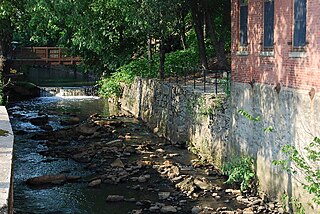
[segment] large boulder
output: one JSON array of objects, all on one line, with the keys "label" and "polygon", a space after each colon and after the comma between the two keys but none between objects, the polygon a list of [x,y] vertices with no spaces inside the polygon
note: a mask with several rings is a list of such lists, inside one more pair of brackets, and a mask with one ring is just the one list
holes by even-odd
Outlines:
[{"label": "large boulder", "polygon": [[60,120],[60,124],[63,125],[75,125],[80,123],[80,118],[75,116],[72,116],[72,117]]},{"label": "large boulder", "polygon": [[96,127],[93,127],[87,124],[82,124],[84,125],[80,125],[77,129],[77,132],[80,134],[78,135],[89,136],[95,133],[97,129]]},{"label": "large boulder", "polygon": [[79,176],[71,176],[63,174],[53,174],[51,175],[45,175],[32,178],[28,179],[26,182],[27,184],[31,186],[35,186],[39,187],[49,185],[58,185],[63,184],[66,182],[73,182],[78,180],[82,178]]},{"label": "large boulder", "polygon": [[15,101],[28,99],[38,97],[40,96],[40,88],[37,86],[29,82],[11,82],[10,84],[6,85],[6,87],[4,89],[4,93],[7,98],[8,96],[8,100],[11,101]]},{"label": "large boulder", "polygon": [[43,115],[41,116],[35,117],[30,119],[30,123],[36,126],[45,126],[48,122],[49,119],[47,115]]},{"label": "large boulder", "polygon": [[29,185],[36,186],[48,185],[53,184],[60,184],[64,183],[67,179],[67,176],[63,174],[60,174],[56,175],[45,175],[32,178],[29,179],[25,182]]}]

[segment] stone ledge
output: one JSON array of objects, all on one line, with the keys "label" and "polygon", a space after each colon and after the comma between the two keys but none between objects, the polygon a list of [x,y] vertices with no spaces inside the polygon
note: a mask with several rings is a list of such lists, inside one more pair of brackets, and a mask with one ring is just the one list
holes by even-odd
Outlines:
[{"label": "stone ledge", "polygon": [[292,58],[306,58],[307,56],[306,52],[289,52],[289,57]]},{"label": "stone ledge", "polygon": [[11,212],[12,210],[10,211],[10,207],[12,207],[12,203],[10,202],[11,192],[11,179],[13,175],[12,174],[12,163],[13,147],[14,137],[11,126],[6,108],[4,106],[0,106],[0,129],[4,130],[9,132],[10,133],[4,136],[0,136],[0,164],[1,168],[0,173],[0,213],[7,213]]}]

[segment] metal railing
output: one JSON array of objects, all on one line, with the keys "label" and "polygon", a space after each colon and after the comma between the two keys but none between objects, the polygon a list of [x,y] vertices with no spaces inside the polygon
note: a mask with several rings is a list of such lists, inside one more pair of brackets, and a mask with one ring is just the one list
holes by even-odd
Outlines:
[{"label": "metal railing", "polygon": [[166,79],[170,82],[174,82],[178,84],[182,84],[186,86],[192,85],[194,89],[200,89],[204,92],[214,92],[218,94],[220,88],[224,93],[230,91],[230,85],[231,71],[222,69],[217,70],[213,70],[203,69],[193,67],[171,66],[168,67],[169,71],[165,73],[167,74]]}]

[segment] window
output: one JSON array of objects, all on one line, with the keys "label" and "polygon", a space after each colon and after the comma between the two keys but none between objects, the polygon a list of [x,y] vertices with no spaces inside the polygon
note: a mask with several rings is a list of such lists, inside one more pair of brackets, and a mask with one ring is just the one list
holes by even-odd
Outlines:
[{"label": "window", "polygon": [[264,48],[271,48],[273,47],[274,39],[274,0],[265,0],[264,7],[264,43]]},{"label": "window", "polygon": [[240,46],[247,46],[248,42],[248,5],[247,1],[249,0],[240,0],[240,30],[239,32]]},{"label": "window", "polygon": [[294,29],[293,42],[293,46],[297,48],[302,47],[306,45],[306,0],[294,0]]}]

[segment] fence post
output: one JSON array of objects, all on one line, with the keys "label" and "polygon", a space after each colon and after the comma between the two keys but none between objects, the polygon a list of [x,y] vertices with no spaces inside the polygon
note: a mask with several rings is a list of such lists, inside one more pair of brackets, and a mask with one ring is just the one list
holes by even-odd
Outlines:
[{"label": "fence post", "polygon": [[187,76],[186,69],[187,71],[186,67],[183,67],[184,79],[184,84],[186,87],[187,83]]},{"label": "fence post", "polygon": [[218,74],[216,71],[215,76],[215,91],[217,95],[218,87],[218,82],[217,78]]},{"label": "fence post", "polygon": [[58,59],[60,65],[61,63],[61,50],[62,49],[58,48]]},{"label": "fence post", "polygon": [[45,58],[47,64],[48,62],[49,54],[48,51],[49,53],[48,47],[45,47]]},{"label": "fence post", "polygon": [[204,69],[203,68],[203,72],[204,84],[204,92],[206,92],[206,71],[208,70]]},{"label": "fence post", "polygon": [[178,68],[176,65],[175,68],[176,81],[177,85],[179,82],[179,73],[177,72]]},{"label": "fence post", "polygon": [[230,73],[231,75],[230,71],[227,70],[227,90],[230,91],[231,91],[231,80]]},{"label": "fence post", "polygon": [[194,85],[193,83],[194,87],[195,90],[196,87],[196,81],[195,83],[196,79],[195,81],[196,75],[196,69],[194,68],[192,68],[193,72],[193,79]]}]

